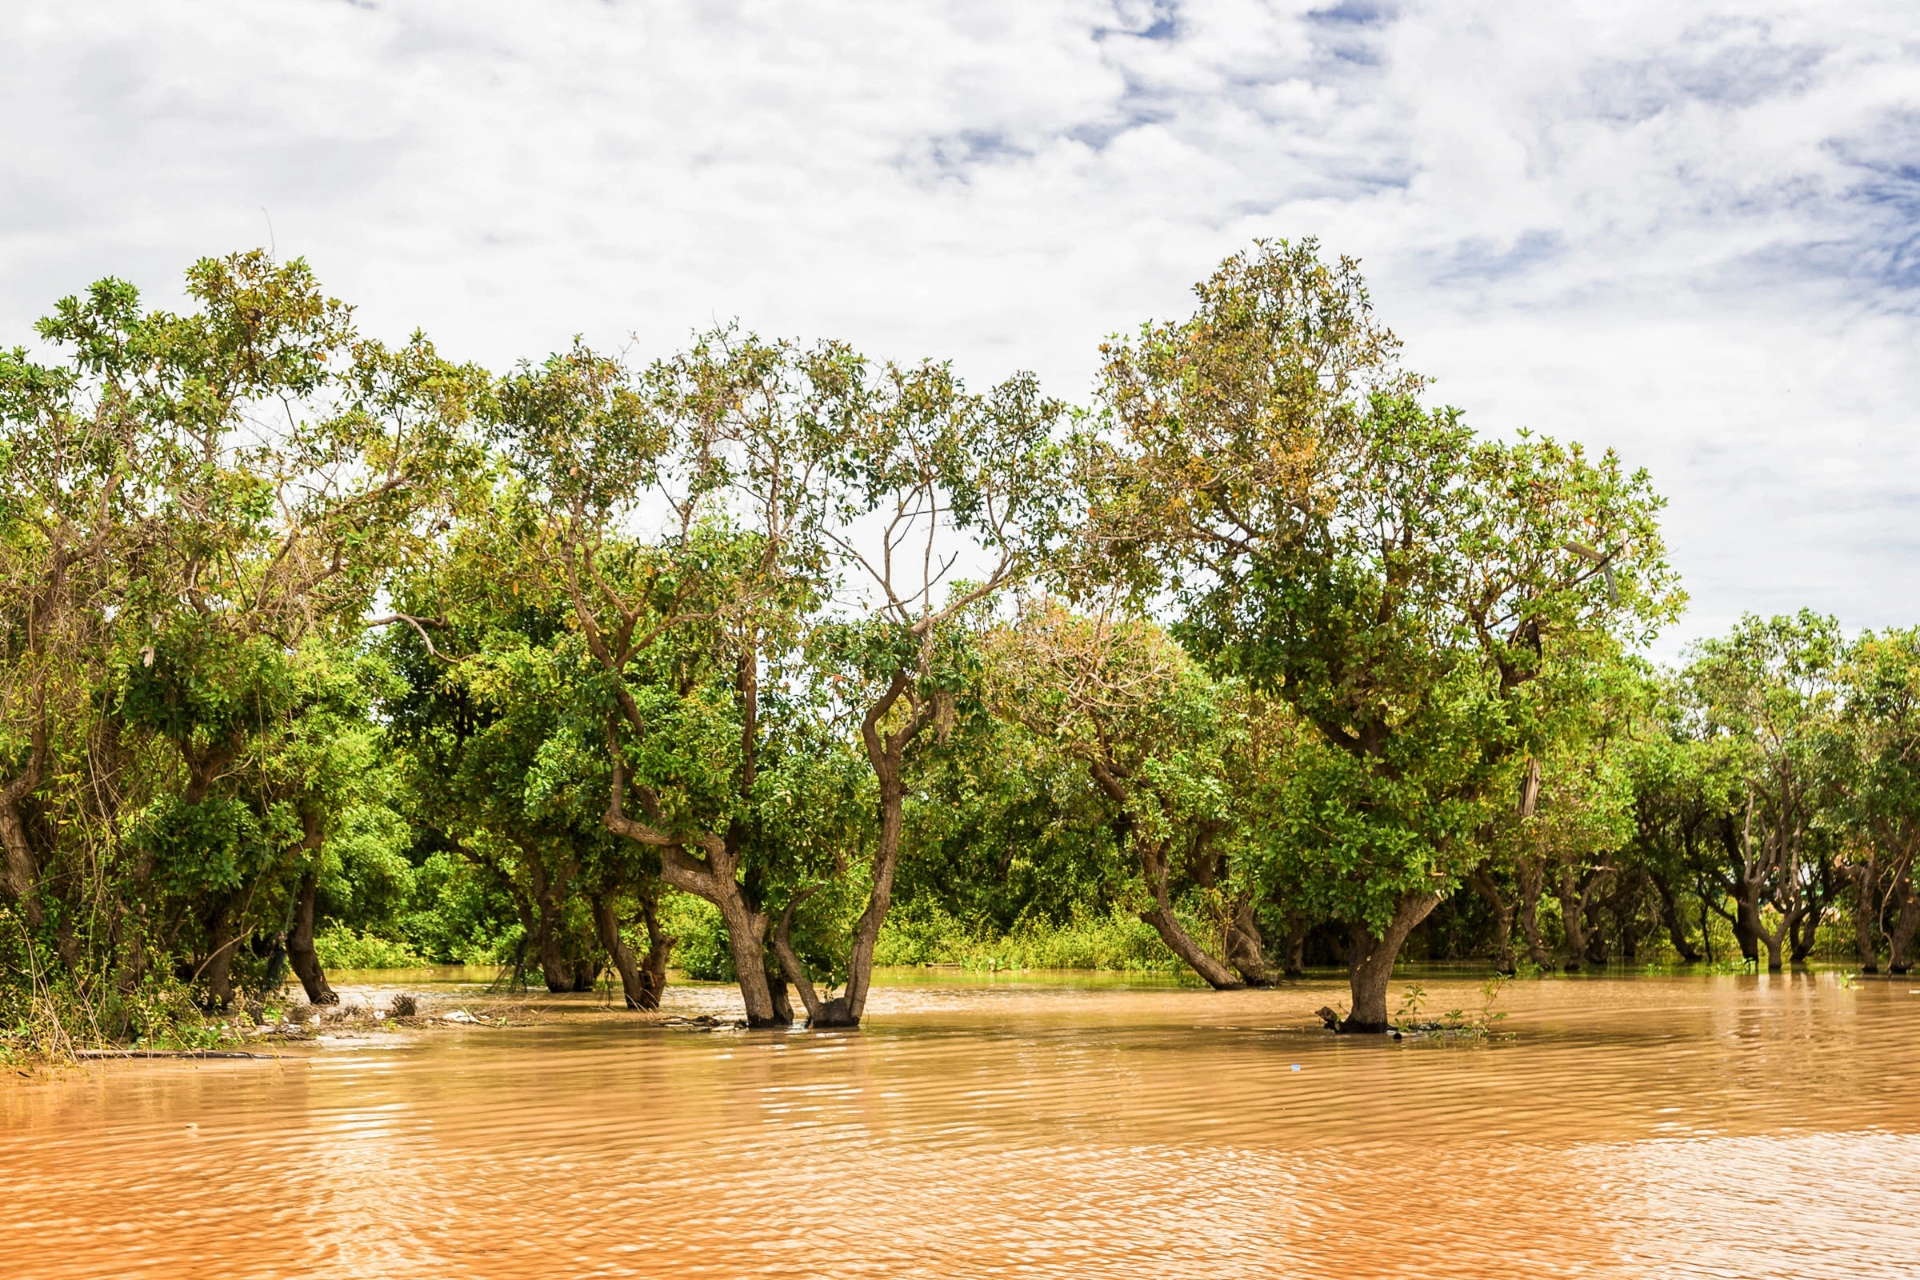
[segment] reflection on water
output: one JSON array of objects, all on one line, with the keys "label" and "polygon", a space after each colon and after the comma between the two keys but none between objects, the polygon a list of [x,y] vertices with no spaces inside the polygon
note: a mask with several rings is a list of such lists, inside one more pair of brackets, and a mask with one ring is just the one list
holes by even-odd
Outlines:
[{"label": "reflection on water", "polygon": [[[283,1062],[125,1062],[0,1087],[0,1272],[10,1276],[1030,1275],[1621,1276],[1911,1276],[1920,1247],[1920,993],[1900,979],[1847,989],[1832,975],[1558,981],[1514,984],[1500,997],[1515,1039],[1495,1044],[1357,1041],[1310,1030],[1313,1009],[1341,993],[1322,981],[1265,993],[1075,987],[937,973],[932,980],[877,989],[862,1033],[715,1033],[640,1027],[577,997],[578,1016],[520,1029],[446,1028],[369,1047],[316,1048]],[[1426,977],[1430,1008],[1479,1005],[1466,980]],[[672,1011],[725,1011],[726,989],[679,987]]]}]

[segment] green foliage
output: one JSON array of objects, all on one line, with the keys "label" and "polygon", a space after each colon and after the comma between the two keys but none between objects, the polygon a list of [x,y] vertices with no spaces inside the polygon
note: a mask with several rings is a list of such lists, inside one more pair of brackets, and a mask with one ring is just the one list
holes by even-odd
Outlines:
[{"label": "green foliage", "polygon": [[412,891],[386,928],[412,951],[431,962],[473,965],[506,964],[522,953],[527,935],[509,894],[481,868],[445,849],[430,852],[413,868]]},{"label": "green foliage", "polygon": [[663,915],[667,931],[679,939],[675,952],[676,962],[689,978],[701,981],[733,982],[736,975],[719,910],[713,904],[689,894],[668,894]]},{"label": "green foliage", "polygon": [[1027,919],[1006,932],[974,932],[933,904],[914,904],[892,913],[875,954],[876,963],[884,965],[953,965],[972,970],[1075,969],[1147,972],[1186,972],[1186,966],[1166,946],[1154,929],[1136,916],[1117,910],[1102,915],[1085,908],[1058,922],[1039,918]]},{"label": "green foliage", "polygon": [[[1485,439],[1400,365],[1398,340],[1374,317],[1357,265],[1306,242],[1260,242],[1199,285],[1195,313],[1109,342],[1096,406],[1074,417],[1023,374],[976,393],[937,360],[902,366],[724,327],[645,365],[574,347],[500,377],[444,359],[421,334],[391,345],[366,336],[303,264],[246,252],[193,265],[182,314],[153,309],[118,279],[57,302],[28,349],[0,351],[0,1016],[10,1046],[68,1035],[210,1044],[226,1010],[277,998],[299,921],[312,914],[322,964],[497,963],[575,990],[620,950],[770,999],[767,975],[804,976],[858,1013],[867,963],[1177,971],[1150,919],[1257,978],[1292,943],[1315,965],[1425,926],[1416,954],[1494,953],[1517,970],[1684,956],[1910,954],[1920,927],[1920,629],[1846,637],[1832,618],[1748,618],[1665,673],[1632,656],[1681,606],[1650,481],[1614,457],[1530,435]],[[1484,1032],[1495,993],[1442,1027]],[[1440,926],[1418,920],[1466,883]]]}]

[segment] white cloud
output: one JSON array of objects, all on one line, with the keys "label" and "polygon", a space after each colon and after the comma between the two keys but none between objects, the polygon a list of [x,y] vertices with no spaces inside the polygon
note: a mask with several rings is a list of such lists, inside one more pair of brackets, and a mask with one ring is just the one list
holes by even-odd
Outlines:
[{"label": "white cloud", "polygon": [[1101,334],[1185,309],[1187,285],[1254,235],[1309,235],[1365,259],[1381,309],[1444,395],[1486,430],[1536,429],[1618,447],[1671,494],[1670,540],[1697,604],[1685,634],[1716,628],[1742,609],[1827,608],[1854,626],[1920,621],[1919,399],[1920,52],[1905,5],[1583,3],[1579,4],[999,3],[369,3],[11,4],[0,21],[0,108],[13,123],[0,152],[0,340],[17,341],[53,298],[112,272],[167,300],[194,256],[273,239],[282,255],[303,254],[377,331],[425,326],[449,352],[503,365],[585,335],[664,351],[695,327],[735,315],[768,332],[843,336],[880,355],[950,354],[978,381],[1032,366],[1061,394],[1084,395]]}]

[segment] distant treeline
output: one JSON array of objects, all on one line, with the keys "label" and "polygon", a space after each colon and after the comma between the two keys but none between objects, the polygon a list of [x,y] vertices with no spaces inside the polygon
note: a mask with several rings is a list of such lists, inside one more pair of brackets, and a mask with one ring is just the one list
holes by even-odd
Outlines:
[{"label": "distant treeline", "polygon": [[1906,968],[1920,912],[1911,877],[1920,794],[1920,631],[1848,637],[1827,617],[1750,618],[1666,672],[1635,656],[1683,607],[1646,474],[1539,436],[1482,439],[1403,367],[1351,261],[1278,240],[1232,257],[1199,288],[1195,314],[1109,340],[1089,404],[1053,401],[1026,374],[974,391],[942,363],[899,365],[723,327],[650,364],[575,347],[503,374],[448,361],[420,334],[395,347],[366,337],[302,264],[245,252],[190,269],[191,314],[150,311],[117,279],[58,303],[33,344],[0,355],[0,843],[0,1032],[154,1037],[201,1011],[249,1010],[293,975],[317,1004],[333,1000],[322,959],[512,964],[565,991],[615,974],[630,1008],[656,1008],[671,965],[737,982],[751,1023],[858,1024],[880,960],[1084,954],[1184,966],[1215,987],[1268,983],[1314,959],[1348,967],[1346,1030],[1384,1030],[1391,964],[1417,928],[1429,953],[1479,953],[1503,968],[1599,965],[1652,937],[1690,963],[1719,918],[1747,957],[1776,967],[1807,958],[1823,921],[1850,920],[1862,963]]}]

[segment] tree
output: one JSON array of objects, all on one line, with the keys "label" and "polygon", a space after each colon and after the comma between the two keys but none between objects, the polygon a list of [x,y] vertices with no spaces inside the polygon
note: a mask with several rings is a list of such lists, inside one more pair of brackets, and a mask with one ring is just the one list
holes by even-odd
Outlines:
[{"label": "tree", "polygon": [[[1838,794],[1837,681],[1845,644],[1835,619],[1806,612],[1766,619],[1746,614],[1728,636],[1697,644],[1682,676],[1698,734],[1704,741],[1724,744],[1737,789],[1729,796],[1733,803],[1718,816],[1721,886],[1734,902],[1736,933],[1765,944],[1769,970],[1780,971],[1785,947],[1797,963],[1810,953],[1816,929],[1835,892],[1833,830],[1825,819]],[[1776,914],[1770,929],[1764,912],[1769,906]]]},{"label": "tree", "polygon": [[1043,397],[1030,375],[1015,376],[983,396],[969,395],[944,365],[870,367],[851,358],[833,367],[836,412],[821,456],[831,495],[822,534],[844,574],[855,580],[851,617],[821,628],[817,647],[832,665],[836,700],[858,718],[858,734],[878,792],[866,904],[853,928],[843,996],[823,999],[784,938],[796,904],[791,901],[775,939],[782,962],[815,1025],[859,1025],[869,990],[874,949],[888,913],[903,839],[909,764],[930,726],[944,739],[954,720],[956,698],[969,682],[968,616],[1044,564],[1060,533],[1063,498],[1054,432],[1064,407]]},{"label": "tree", "polygon": [[1342,1029],[1384,1031],[1391,965],[1408,933],[1479,860],[1474,844],[1508,757],[1536,749],[1542,710],[1533,684],[1549,660],[1614,636],[1640,642],[1679,605],[1655,518],[1661,504],[1644,473],[1625,474],[1617,458],[1522,434],[1515,442],[1479,441],[1453,410],[1421,407],[1422,381],[1396,367],[1397,340],[1375,321],[1355,262],[1323,263],[1309,242],[1266,242],[1231,258],[1197,291],[1201,307],[1187,322],[1153,324],[1106,347],[1102,394],[1110,432],[1088,471],[1098,538],[1134,582],[1164,581],[1184,612],[1175,633],[1218,670],[1272,691],[1318,732],[1319,743],[1301,753],[1278,848],[1314,893],[1319,913],[1349,922],[1352,1005]]},{"label": "tree", "polygon": [[5,702],[30,745],[6,788],[9,889],[25,889],[30,918],[52,897],[63,960],[76,983],[98,992],[82,969],[109,955],[122,999],[145,982],[155,950],[178,955],[216,1008],[232,999],[231,969],[243,948],[263,935],[284,939],[314,1000],[331,998],[297,926],[272,923],[309,918],[317,863],[345,776],[311,749],[306,718],[352,714],[362,677],[353,655],[366,611],[390,571],[427,539],[438,496],[473,458],[463,428],[472,372],[448,364],[419,336],[395,350],[356,334],[347,307],[323,294],[305,265],[253,252],[195,263],[186,283],[198,310],[182,315],[144,310],[133,287],[110,279],[59,303],[38,332],[65,362],[40,366],[17,350],[0,370],[8,437],[8,616],[25,620]]},{"label": "tree", "polygon": [[1268,984],[1249,892],[1244,886],[1221,885],[1229,898],[1226,960],[1214,958],[1175,915],[1173,887],[1181,865],[1205,866],[1210,882],[1233,878],[1213,874],[1238,835],[1227,757],[1238,725],[1229,699],[1165,632],[1148,622],[1104,612],[1081,617],[1050,601],[1030,605],[1013,624],[996,629],[987,636],[988,683],[997,710],[1081,761],[1111,806],[1115,844],[1135,862],[1147,901],[1138,914],[1184,962],[1215,989]]},{"label": "tree", "polygon": [[[765,839],[767,802],[784,805],[794,795],[768,765],[804,767],[803,736],[763,717],[763,684],[788,680],[806,617],[822,597],[824,565],[817,544],[821,420],[834,409],[844,352],[827,347],[804,359],[790,349],[723,330],[635,379],[620,363],[579,347],[501,382],[494,417],[527,490],[527,555],[571,608],[572,623],[603,678],[610,799],[603,822],[616,835],[656,851],[665,883],[711,902],[721,913],[750,1026],[782,1025],[792,1020],[783,989],[766,956],[770,862],[785,851]],[[649,519],[659,523],[651,537],[637,538],[627,530]],[[795,752],[769,761],[766,750],[788,746]]]},{"label": "tree", "polygon": [[1890,972],[1901,975],[1911,970],[1914,936],[1920,928],[1920,895],[1914,884],[1915,856],[1920,850],[1920,628],[1866,633],[1848,649],[1839,675],[1843,704],[1841,727],[1846,736],[1847,823],[1860,839],[1852,868],[1857,946],[1864,971],[1877,972],[1878,945],[1873,934],[1890,907],[1893,919],[1884,931],[1888,939]]}]

